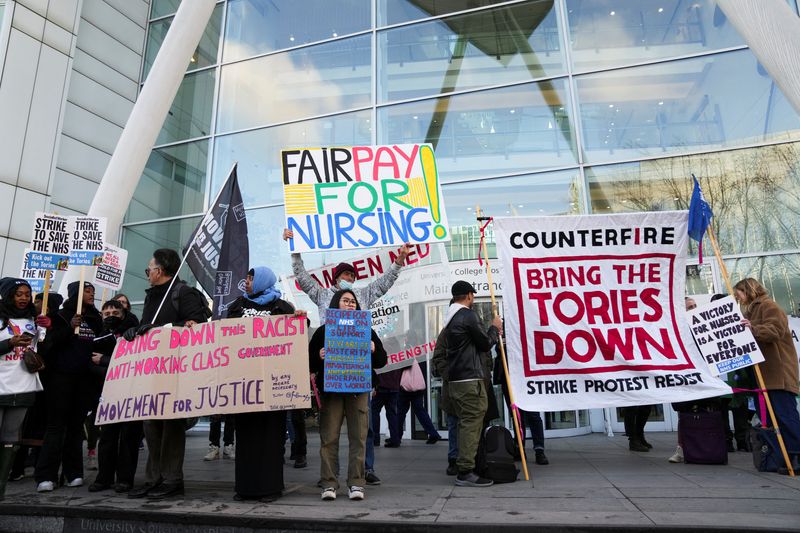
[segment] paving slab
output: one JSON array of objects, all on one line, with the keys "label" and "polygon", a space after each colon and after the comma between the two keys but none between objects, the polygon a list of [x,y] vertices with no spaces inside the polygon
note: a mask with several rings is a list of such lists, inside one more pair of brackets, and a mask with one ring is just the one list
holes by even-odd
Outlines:
[{"label": "paving slab", "polygon": [[[674,433],[647,434],[655,449],[648,453],[629,453],[626,439],[598,434],[547,440],[550,466],[528,465],[532,479],[485,488],[454,487],[454,478],[445,475],[447,442],[430,445],[420,441],[405,441],[399,449],[376,448],[376,470],[383,484],[367,487],[367,498],[361,502],[349,501],[343,488],[335,502],[321,502],[316,484],[319,478],[319,438],[312,432],[309,436],[309,467],[295,470],[288,460],[284,472],[286,489],[283,497],[272,504],[233,501],[233,460],[202,461],[207,449],[207,435],[192,431],[187,437],[185,466],[186,496],[159,501],[129,499],[111,492],[89,493],[86,488],[60,488],[49,494],[37,494],[31,477],[8,485],[7,498],[0,505],[0,532],[56,533],[78,531],[99,531],[141,533],[248,533],[258,531],[450,531],[487,533],[501,530],[540,531],[722,531],[727,530],[800,531],[800,479],[754,471],[749,453],[730,453],[728,466],[668,464],[677,437]],[[342,446],[340,464],[346,465],[347,445]],[[141,454],[139,482],[147,451]],[[88,486],[95,474],[86,472]]]}]

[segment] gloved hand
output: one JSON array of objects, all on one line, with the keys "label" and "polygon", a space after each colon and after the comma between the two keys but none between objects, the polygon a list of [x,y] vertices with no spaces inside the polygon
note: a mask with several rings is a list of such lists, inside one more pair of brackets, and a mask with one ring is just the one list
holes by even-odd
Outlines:
[{"label": "gloved hand", "polygon": [[45,316],[37,316],[35,320],[36,325],[45,329],[49,329],[51,326],[51,320],[49,317]]},{"label": "gloved hand", "polygon": [[132,327],[127,330],[123,333],[123,338],[129,342],[133,341],[136,336],[142,335],[146,333],[155,326],[152,324],[144,324],[136,328]]}]

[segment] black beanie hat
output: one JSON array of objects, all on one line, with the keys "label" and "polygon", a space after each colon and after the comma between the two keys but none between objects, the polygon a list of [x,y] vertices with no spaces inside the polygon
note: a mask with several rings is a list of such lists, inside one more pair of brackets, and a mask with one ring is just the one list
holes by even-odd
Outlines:
[{"label": "black beanie hat", "polygon": [[[77,300],[78,295],[78,291],[80,283],[79,281],[75,281],[70,283],[67,288],[68,298],[72,300]],[[84,281],[84,289],[88,287],[95,288],[92,283]]]}]

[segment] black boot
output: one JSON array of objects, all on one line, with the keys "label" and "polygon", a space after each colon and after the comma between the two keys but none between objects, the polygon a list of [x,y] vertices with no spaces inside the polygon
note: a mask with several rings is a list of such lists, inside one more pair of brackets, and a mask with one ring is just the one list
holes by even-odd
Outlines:
[{"label": "black boot", "polygon": [[633,437],[629,439],[629,450],[637,452],[648,452],[651,450],[637,437]]},{"label": "black boot", "polygon": [[6,486],[16,453],[19,448],[19,445],[7,444],[2,444],[0,447],[0,500],[4,499]]},{"label": "black boot", "polygon": [[458,473],[458,469],[456,463],[456,459],[449,459],[448,462],[448,466],[446,472],[447,475],[450,476],[457,475]]}]

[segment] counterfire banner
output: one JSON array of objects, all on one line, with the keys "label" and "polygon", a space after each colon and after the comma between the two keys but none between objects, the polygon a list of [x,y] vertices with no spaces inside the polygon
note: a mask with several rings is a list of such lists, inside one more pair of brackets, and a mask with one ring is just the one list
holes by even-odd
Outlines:
[{"label": "counterfire banner", "polygon": [[290,252],[296,252],[398,246],[406,242],[415,243],[442,242],[449,240],[448,225],[433,150],[430,144],[402,144],[404,145],[338,147],[283,150],[281,154],[285,204],[286,227],[294,232],[294,238],[288,241]]},{"label": "counterfire banner", "polygon": [[684,302],[688,218],[686,211],[562,217],[499,218],[494,220],[498,254],[505,273],[503,300],[511,381],[517,405],[524,410],[549,411],[638,405],[690,400],[730,393],[730,388],[712,374],[693,341]]},{"label": "counterfire banner", "polygon": [[108,370],[97,412],[96,425],[135,420],[188,418],[207,415],[306,408],[310,407],[310,390],[308,356],[308,338],[305,318],[288,315],[269,317],[254,317],[207,322],[192,327],[156,327],[130,342],[119,339]]}]

